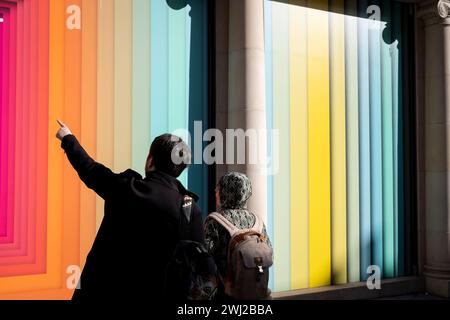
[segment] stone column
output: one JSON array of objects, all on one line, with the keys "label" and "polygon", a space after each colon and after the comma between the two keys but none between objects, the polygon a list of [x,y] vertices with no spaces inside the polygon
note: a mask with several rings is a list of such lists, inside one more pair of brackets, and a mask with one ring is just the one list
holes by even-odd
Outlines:
[{"label": "stone column", "polygon": [[450,7],[450,0],[439,1],[438,6],[436,1],[428,2],[418,8],[418,17],[423,20],[424,76],[423,80],[424,90],[424,108],[423,131],[425,135],[423,140],[425,153],[423,166],[424,192],[423,196],[424,200],[425,263],[424,270],[427,291],[433,294],[445,297],[450,297],[450,205],[449,199],[450,181],[450,20],[448,16]]},{"label": "stone column", "polygon": [[[257,147],[259,153],[266,156],[266,140],[264,134],[266,127],[265,92],[265,64],[264,41],[264,23],[263,0],[229,0],[229,74],[228,97],[228,125],[230,129],[256,130],[259,134],[258,141],[251,140],[250,145],[251,149]],[[228,166],[229,170],[244,172],[251,178],[253,186],[253,195],[249,203],[249,209],[265,219],[267,215],[266,197],[267,193],[267,177],[264,171],[264,167],[261,163],[255,164],[249,164],[249,160],[246,156],[246,164],[240,165],[233,164]],[[230,143],[229,138],[226,143]]]}]

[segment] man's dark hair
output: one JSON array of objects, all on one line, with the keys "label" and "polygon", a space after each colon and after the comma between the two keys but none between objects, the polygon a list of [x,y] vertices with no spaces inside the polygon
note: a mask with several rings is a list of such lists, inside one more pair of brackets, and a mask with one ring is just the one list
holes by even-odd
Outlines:
[{"label": "man's dark hair", "polygon": [[187,167],[191,159],[191,150],[183,141],[180,137],[169,134],[163,134],[154,140],[150,148],[150,154],[153,160],[153,164],[157,171],[161,171],[175,177],[179,177],[181,174]]}]

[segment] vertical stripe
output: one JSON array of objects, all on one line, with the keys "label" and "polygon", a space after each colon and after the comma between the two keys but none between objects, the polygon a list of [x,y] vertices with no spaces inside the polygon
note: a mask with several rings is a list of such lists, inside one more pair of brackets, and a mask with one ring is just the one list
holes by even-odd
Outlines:
[{"label": "vertical stripe", "polygon": [[153,139],[162,134],[167,132],[168,126],[168,76],[167,72],[168,60],[168,5],[163,1],[151,1],[151,57],[152,61],[151,76],[151,114],[156,116],[151,117],[151,135]]},{"label": "vertical stripe", "polygon": [[393,179],[394,175],[393,166],[393,110],[392,97],[393,93],[392,82],[392,53],[391,6],[390,1],[383,0],[382,7],[383,35],[381,63],[382,79],[382,119],[383,141],[383,274],[385,278],[394,278],[394,216],[394,184]]},{"label": "vertical stripe", "polygon": [[14,227],[18,222],[14,222],[14,213],[12,209],[14,190],[13,180],[14,174],[14,153],[15,125],[14,121],[15,109],[15,103],[10,99],[14,96],[15,84],[15,56],[16,52],[15,48],[16,44],[15,35],[15,13],[12,8],[2,10],[4,21],[1,25],[0,38],[1,45],[0,64],[2,65],[0,75],[0,90],[3,92],[0,94],[1,126],[1,135],[0,183],[0,243],[11,243],[14,239]]},{"label": "vertical stripe", "polygon": [[289,10],[290,78],[290,153],[290,189],[291,221],[290,225],[291,243],[291,289],[307,288],[309,283],[308,256],[308,158],[305,156],[308,152],[308,126],[307,93],[307,38],[306,9],[300,6],[290,5]]},{"label": "vertical stripe", "polygon": [[371,248],[372,259],[371,263],[378,266],[383,270],[383,246],[382,213],[383,196],[382,195],[382,149],[381,94],[381,33],[380,22],[376,19],[379,17],[372,17],[369,21],[369,53],[370,95],[370,143],[371,165],[370,169],[371,179]]},{"label": "vertical stripe", "polygon": [[[201,114],[204,124],[204,130],[211,127],[211,123],[209,121],[209,110],[208,106],[209,100],[208,95],[209,89],[208,88],[210,70],[209,69],[209,64],[204,62],[208,61],[208,48],[210,44],[208,38],[208,30],[203,26],[208,25],[208,17],[209,7],[208,2],[202,2],[202,0],[197,0],[194,2],[198,9],[199,14],[191,19],[191,26],[193,27],[190,34],[197,33],[201,35],[201,45],[197,46],[201,49],[199,53],[194,50],[189,50],[191,55],[197,56],[197,63],[201,68],[201,80],[198,81],[197,87],[201,96],[198,102],[202,110]],[[200,194],[209,194],[208,177],[209,170],[207,164],[202,164],[201,171],[202,169],[202,187],[197,189]],[[204,213],[208,210],[209,206],[208,197],[204,197],[199,203]],[[189,70],[195,70],[195,66],[191,65]],[[191,49],[195,43],[191,42]],[[191,9],[192,8],[192,1],[191,4]],[[189,86],[191,89],[191,84]]]},{"label": "vertical stripe", "polygon": [[[191,78],[191,74],[190,70],[192,63],[191,57],[195,57],[195,52],[192,54],[190,49],[192,46],[191,40],[192,34],[191,21],[192,23],[190,11],[188,8],[187,10],[184,10],[185,19],[184,34],[185,45],[186,49],[183,51],[185,55],[185,64],[186,72],[184,72],[184,92],[185,94],[183,103],[184,107],[182,118],[184,118],[185,122],[184,126],[181,128],[187,128],[188,133],[192,124],[192,122],[190,118],[191,114],[191,84],[190,86]],[[190,187],[193,186],[193,182],[194,178],[189,179],[189,176],[195,177],[197,170],[197,166],[193,166],[191,165],[188,170],[184,171],[179,178],[183,185]],[[181,137],[186,140],[188,137]],[[202,208],[202,211],[205,212],[205,209]],[[191,140],[193,138],[191,132]],[[195,183],[194,186],[196,188]]]},{"label": "vertical stripe", "polygon": [[186,92],[186,75],[187,71],[186,58],[186,17],[186,13],[187,9],[185,8],[178,10],[169,10],[168,19],[168,61],[170,61],[167,67],[168,77],[168,131],[171,132],[181,128],[185,128],[187,123],[186,113],[179,111],[185,106]]},{"label": "vertical stripe", "polygon": [[17,45],[15,38],[15,12],[11,9],[0,9],[4,21],[0,26],[0,70],[0,89],[3,93],[0,93],[0,130],[1,147],[0,166],[0,244],[6,244],[14,241],[14,229],[18,223],[12,209],[14,200],[14,187],[12,179],[14,178],[14,155],[15,133],[15,124],[14,119],[16,106],[12,99],[15,95],[15,80],[16,72],[15,57],[17,53],[15,49]]},{"label": "vertical stripe", "polygon": [[185,113],[186,119],[189,123],[190,111],[190,90],[191,88],[190,83],[191,75],[189,71],[191,66],[191,59],[192,55],[190,49],[192,45],[191,36],[192,38],[191,16],[190,9],[184,11],[185,17],[185,31],[184,37],[186,49],[185,52],[186,65],[187,71],[184,75],[185,77],[186,88],[185,93],[185,99],[184,103],[185,107]]},{"label": "vertical stripe", "polygon": [[133,5],[133,82],[132,109],[132,168],[144,175],[144,165],[148,154],[151,141],[151,134],[150,127],[151,117],[150,112],[151,90],[150,78],[151,66],[151,37],[151,32],[150,25],[151,21],[150,0],[134,0]]},{"label": "vertical stripe", "polygon": [[30,165],[29,160],[31,159],[30,150],[28,146],[30,134],[30,108],[31,100],[30,96],[31,86],[30,72],[31,66],[31,58],[30,54],[31,50],[31,27],[30,6],[30,2],[25,2],[23,7],[24,13],[23,15],[24,19],[24,45],[23,47],[24,51],[23,62],[24,66],[22,70],[23,91],[23,120],[20,126],[23,131],[22,152],[23,159],[21,168],[26,168],[21,170],[21,176],[23,197],[22,199],[23,203],[21,208],[25,219],[24,218],[25,231],[22,235],[26,240],[30,235],[30,229],[29,222],[34,212],[30,214],[30,206],[29,185],[27,176],[29,172]]},{"label": "vertical stripe", "polygon": [[36,245],[37,247],[36,262],[39,272],[45,273],[46,269],[47,233],[47,184],[48,186],[47,174],[48,140],[47,142],[48,119],[48,71],[49,67],[48,50],[49,43],[48,12],[49,9],[47,0],[41,1],[36,0],[36,4],[35,8],[36,12],[36,22],[35,26],[37,30],[37,107],[37,114],[36,141],[37,153],[36,171],[37,187],[36,194],[37,200],[36,209],[37,213],[36,228]]},{"label": "vertical stripe", "polygon": [[[96,138],[97,116],[97,14],[98,0],[82,0],[83,19],[82,20],[82,49],[81,84],[81,142],[83,146],[94,160],[97,158]],[[83,264],[95,238],[96,230],[96,197],[94,192],[83,185],[81,189],[80,202],[81,213],[80,220],[80,259]]]},{"label": "vertical stripe", "polygon": [[7,142],[9,133],[8,122],[8,115],[9,111],[8,98],[9,84],[8,80],[9,72],[9,48],[10,44],[9,33],[9,13],[5,10],[1,10],[2,16],[4,20],[0,25],[0,105],[0,143],[1,148],[0,161],[0,238],[7,237],[9,226],[11,222],[7,213],[7,199],[8,195],[6,186],[8,177],[8,147]]},{"label": "vertical stripe", "polygon": [[[168,79],[168,132],[173,132],[176,130],[187,128],[187,119],[188,115],[185,111],[186,108],[187,88],[189,69],[187,65],[187,42],[186,38],[187,34],[187,24],[186,20],[190,19],[188,14],[189,8],[186,7],[179,10],[169,10],[168,19],[168,61],[170,61],[167,67]],[[187,172],[184,172],[179,179],[185,185],[187,185]]]},{"label": "vertical stripe", "polygon": [[[394,201],[396,210],[394,223],[395,233],[394,239],[396,252],[395,257],[395,264],[396,276],[402,276],[404,273],[404,228],[403,224],[404,220],[402,187],[403,181],[403,174],[402,155],[403,151],[402,140],[403,135],[402,132],[403,128],[402,123],[402,101],[403,97],[402,92],[402,69],[400,60],[402,40],[400,23],[393,24],[393,33],[395,41],[393,48],[393,62],[392,66],[393,72],[393,99],[394,111],[393,115],[394,119]],[[392,6],[392,19],[395,21],[401,21],[401,5],[395,2]]]},{"label": "vertical stripe", "polygon": [[[398,221],[399,211],[398,182],[398,125],[399,117],[398,113],[399,107],[399,55],[399,46],[398,31],[395,24],[392,29],[394,42],[391,46],[392,58],[392,89],[393,93],[392,97],[393,113],[393,149],[394,171],[394,176],[393,180],[394,186],[394,273],[397,277],[399,273],[399,256]],[[393,5],[392,8],[392,18],[393,20],[397,18],[397,6]]]},{"label": "vertical stripe", "polygon": [[273,22],[272,26],[273,36],[273,86],[274,129],[279,131],[279,144],[281,157],[279,169],[274,178],[274,208],[277,208],[274,225],[274,230],[275,280],[275,290],[280,291],[289,290],[291,285],[290,276],[290,195],[284,190],[290,183],[290,164],[289,157],[290,153],[289,130],[290,117],[289,110],[289,31],[289,9],[286,4],[276,3],[272,3],[272,12]]},{"label": "vertical stripe", "polygon": [[4,23],[6,41],[4,49],[4,71],[0,74],[4,74],[3,83],[0,87],[3,87],[3,95],[2,100],[3,106],[6,110],[5,115],[5,121],[3,125],[5,126],[6,137],[2,138],[2,146],[5,153],[4,160],[5,161],[4,166],[6,170],[5,176],[2,176],[3,184],[2,188],[6,190],[2,199],[4,206],[3,208],[6,219],[6,237],[13,232],[14,221],[14,212],[10,209],[12,200],[11,196],[13,192],[12,178],[14,170],[13,165],[14,160],[13,156],[14,148],[11,144],[13,144],[14,130],[14,124],[12,120],[14,115],[14,105],[10,100],[14,84],[15,68],[13,67],[15,62],[15,50],[13,49],[16,44],[13,40],[14,35],[13,34],[14,30],[13,24],[13,15],[10,10],[7,15],[4,15],[5,19]]},{"label": "vertical stripe", "polygon": [[[266,85],[265,89],[266,91],[266,106],[267,128],[268,132],[267,139],[268,137],[267,153],[268,159],[274,159],[274,153],[272,140],[273,136],[272,132],[273,126],[273,77],[272,64],[273,60],[272,53],[272,45],[273,41],[272,36],[272,2],[269,0],[264,0],[264,15],[265,37],[265,43]],[[267,195],[268,221],[267,219],[267,231],[273,245],[275,245],[274,238],[274,217],[273,180],[273,171],[270,171],[268,177],[267,186],[268,190]],[[270,268],[269,283],[269,287],[274,291],[274,267]],[[272,160],[271,163],[273,165]]]},{"label": "vertical stripe", "polygon": [[15,173],[16,163],[15,159],[16,123],[17,108],[16,101],[16,88],[17,73],[16,75],[17,57],[18,54],[17,49],[17,10],[15,6],[10,12],[10,20],[8,21],[10,28],[10,59],[9,63],[10,67],[9,78],[9,95],[8,106],[15,106],[15,108],[11,108],[9,115],[9,129],[10,133],[8,139],[8,181],[7,188],[9,191],[7,202],[7,206],[8,218],[12,226],[10,233],[7,238],[9,237],[12,239],[18,234],[19,228],[19,222],[17,216],[14,216],[15,210],[14,202],[15,192],[15,182],[16,178]]},{"label": "vertical stripe", "polygon": [[[194,134],[194,121],[202,121],[202,132],[205,132],[209,125],[208,120],[208,96],[207,92],[208,84],[208,74],[207,53],[208,44],[207,37],[207,29],[204,27],[208,22],[207,14],[208,8],[207,2],[202,2],[202,0],[195,0],[190,2],[190,9],[189,13],[190,29],[188,26],[186,40],[189,54],[187,58],[189,62],[189,83],[188,87],[189,97],[189,130],[192,137]],[[209,167],[205,164],[195,164],[189,167],[188,178],[188,185],[189,189],[199,194],[208,194],[208,181],[207,176]],[[202,212],[207,212],[208,208],[208,201],[207,197],[202,197],[199,202]],[[207,144],[199,142],[193,154],[197,153],[201,154]],[[201,132],[197,139],[201,141]],[[202,149],[197,147],[202,144]]]},{"label": "vertical stripe", "polygon": [[345,30],[343,10],[344,0],[333,0],[331,3],[331,10],[336,13],[330,13],[330,22],[329,26],[330,34],[330,84],[331,104],[330,108],[331,124],[331,232],[331,272],[333,284],[343,284],[347,282],[347,250],[346,245],[347,235],[346,168],[346,108],[345,85],[345,43],[344,34]]},{"label": "vertical stripe", "polygon": [[399,254],[399,241],[398,234],[399,226],[398,222],[399,212],[399,199],[398,192],[399,188],[398,177],[398,125],[399,117],[398,113],[399,107],[399,72],[398,68],[399,64],[398,41],[398,40],[391,46],[393,51],[392,56],[392,70],[393,92],[393,120],[394,127],[393,131],[394,157],[394,222],[394,263],[395,275],[398,276]]},{"label": "vertical stripe", "polygon": [[38,54],[37,50],[38,40],[38,23],[37,0],[30,0],[28,7],[29,12],[30,42],[30,68],[28,74],[30,83],[29,92],[29,116],[28,121],[29,129],[27,142],[29,151],[28,162],[28,185],[29,203],[28,212],[29,222],[28,226],[29,230],[28,237],[33,237],[27,239],[27,250],[33,257],[34,262],[36,258],[36,240],[37,228],[39,228],[36,223],[38,214],[37,209],[37,196],[36,191],[38,186],[37,175],[37,129],[38,106],[37,103],[37,87],[38,83],[37,79],[38,63],[37,58]]},{"label": "vertical stripe", "polygon": [[124,171],[131,167],[131,88],[132,84],[131,80],[132,56],[132,0],[115,0],[114,5],[114,102],[114,171],[119,172]]},{"label": "vertical stripe", "polygon": [[8,83],[5,78],[8,76],[7,52],[7,48],[9,40],[7,37],[8,30],[7,29],[8,18],[6,18],[6,15],[2,15],[4,21],[0,25],[0,144],[1,151],[0,158],[0,237],[5,237],[7,234],[7,223],[8,223],[6,207],[6,199],[7,195],[5,186],[7,182],[7,157],[8,153],[6,148],[5,139],[7,139],[8,129],[6,124],[8,107],[5,102],[8,89]]},{"label": "vertical stripe", "polygon": [[[58,10],[61,5],[52,0],[39,1],[39,17],[41,17],[39,30],[42,35],[40,42],[42,49],[40,57],[41,61],[39,64],[42,69],[40,75],[43,87],[39,89],[41,93],[42,104],[48,109],[42,112],[48,119],[41,120],[44,129],[42,138],[46,144],[42,148],[46,150],[47,155],[45,165],[47,169],[43,178],[47,181],[46,210],[47,221],[44,225],[47,229],[46,236],[47,245],[45,254],[46,258],[45,269],[46,275],[43,280],[47,288],[59,286],[61,267],[61,235],[62,213],[62,168],[64,156],[59,148],[59,143],[54,137],[58,126],[54,120],[62,116],[64,97],[62,97],[62,59],[64,55],[64,35],[63,28],[58,27],[65,17],[58,18],[54,16],[63,13]],[[51,189],[51,179],[53,179],[53,187],[59,190]]]},{"label": "vertical stripe", "polygon": [[[81,30],[70,30],[65,27],[64,75],[64,93],[65,97],[64,120],[70,126],[71,130],[74,134],[79,136],[81,129]],[[69,225],[73,233],[64,233],[63,242],[63,246],[65,249],[63,253],[63,268],[73,265],[79,265],[79,249],[80,241],[79,237],[80,219],[80,179],[70,164],[68,160],[65,160],[63,170],[64,176],[63,185],[64,193],[63,197],[64,201],[64,219],[63,224],[66,231]],[[76,5],[81,8],[81,0],[65,0],[65,10],[71,5]]]},{"label": "vertical stripe", "polygon": [[[106,166],[112,168],[114,164],[114,140],[111,138],[114,137],[114,47],[114,0],[100,0],[98,10],[98,48],[97,55],[98,59],[97,80],[98,85],[97,92],[97,160]],[[97,201],[97,229],[99,228],[104,214],[103,210],[104,202],[98,196]]]},{"label": "vertical stripe", "polygon": [[14,120],[15,106],[11,99],[14,95],[15,83],[15,48],[16,44],[15,37],[15,21],[12,9],[2,10],[4,21],[1,25],[1,38],[2,51],[0,60],[2,65],[0,89],[3,92],[0,94],[1,114],[1,147],[2,151],[0,163],[0,178],[1,182],[0,187],[0,240],[6,241],[5,243],[13,241],[14,225],[14,214],[12,207],[14,188],[12,179],[14,175],[14,138],[15,134],[14,130],[15,126]]},{"label": "vertical stripe", "polygon": [[360,230],[359,181],[359,123],[358,119],[359,115],[358,74],[358,29],[357,7],[356,0],[346,1],[345,31],[346,71],[346,109],[347,167],[347,246],[348,282],[357,282],[360,278]]},{"label": "vertical stripe", "polygon": [[47,271],[58,275],[58,286],[62,285],[62,278],[60,274],[63,270],[61,257],[63,245],[62,240],[63,203],[63,178],[64,156],[59,147],[59,143],[55,140],[55,136],[58,126],[54,119],[62,118],[64,114],[65,97],[64,92],[64,84],[65,20],[65,6],[63,1],[57,0],[50,0],[50,25],[49,29],[50,33],[49,42],[50,44],[49,57],[50,64],[49,69],[49,107],[48,116],[49,120],[48,137],[49,148],[48,157],[48,167],[52,169],[48,171],[48,233]]},{"label": "vertical stripe", "polygon": [[24,17],[23,8],[23,2],[18,2],[18,15],[17,19],[18,23],[17,28],[17,48],[16,67],[17,65],[16,78],[16,124],[15,129],[16,133],[15,150],[15,156],[16,162],[14,174],[15,178],[14,185],[15,189],[14,206],[16,213],[15,225],[16,224],[20,225],[17,236],[18,239],[24,232],[26,227],[24,222],[23,213],[24,199],[25,193],[22,187],[23,150],[24,142],[24,132],[22,128],[22,124],[24,121],[24,116],[25,112],[24,107],[24,85],[23,80],[24,74],[23,70],[24,66],[24,37],[24,25],[23,21]]},{"label": "vertical stripe", "polygon": [[309,149],[308,153],[309,173],[309,253],[310,287],[316,287],[330,284],[331,268],[331,252],[330,243],[331,239],[330,202],[330,112],[329,99],[330,95],[329,88],[329,51],[327,1],[320,1],[315,4],[322,10],[308,10],[308,127]]},{"label": "vertical stripe", "polygon": [[360,143],[359,147],[360,165],[360,257],[360,271],[362,280],[367,279],[367,268],[371,263],[371,209],[370,196],[371,192],[370,173],[370,107],[369,52],[369,46],[368,41],[369,35],[367,15],[367,1],[358,1],[358,9],[360,18],[358,20],[358,63],[359,67],[358,71],[359,85],[359,111]]}]

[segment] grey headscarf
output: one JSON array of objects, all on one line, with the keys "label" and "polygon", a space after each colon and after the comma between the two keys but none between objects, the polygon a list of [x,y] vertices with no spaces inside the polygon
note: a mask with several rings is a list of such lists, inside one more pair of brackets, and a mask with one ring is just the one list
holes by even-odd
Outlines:
[{"label": "grey headscarf", "polygon": [[222,209],[245,209],[248,200],[252,194],[252,187],[251,182],[248,177],[244,174],[235,172],[231,172],[224,175],[220,180],[218,184],[220,200]]}]

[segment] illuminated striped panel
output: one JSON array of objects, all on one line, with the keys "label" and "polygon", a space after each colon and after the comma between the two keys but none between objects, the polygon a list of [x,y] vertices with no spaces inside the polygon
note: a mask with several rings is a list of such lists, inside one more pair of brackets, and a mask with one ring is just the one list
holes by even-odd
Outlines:
[{"label": "illuminated striped panel", "polygon": [[[80,183],[54,137],[57,127],[55,119],[62,118],[96,159],[119,171],[131,167],[142,173],[150,142],[156,135],[179,128],[187,128],[193,133],[195,120],[203,120],[203,129],[208,127],[207,64],[207,1],[192,1],[190,7],[170,8],[165,0],[28,0],[0,1],[0,13],[5,21],[0,26],[0,298],[69,299],[72,291],[66,289],[67,267],[72,264],[82,266],[102,219],[102,201]],[[381,22],[373,23],[367,20],[368,1],[343,0],[323,1],[295,1],[296,5],[265,0],[267,128],[280,130],[268,134],[268,156],[280,155],[280,172],[268,177],[268,231],[275,248],[275,264],[271,274],[271,287],[278,291],[365,280],[367,265],[378,264],[385,278],[405,275],[405,220],[403,186],[403,164],[402,39],[403,6],[389,1],[369,2],[381,6]],[[207,208],[207,167],[195,164],[180,180],[201,195],[203,211]],[[80,30],[67,29],[67,8],[75,4],[84,10]],[[386,32],[398,43],[391,45]],[[386,31],[384,21],[393,26]]]},{"label": "illuminated striped panel", "polygon": [[[379,266],[383,277],[395,277],[405,274],[405,214],[403,210],[402,121],[401,37],[404,6],[390,1],[366,1],[346,0],[281,2],[265,0],[265,11],[267,120],[269,129],[279,129],[279,147],[280,171],[268,178],[268,226],[275,250],[274,277],[270,286],[278,291],[362,281],[368,277],[367,268],[371,265]],[[274,141],[269,139],[269,158],[277,154]],[[288,114],[285,105],[291,106]]]},{"label": "illuminated striped panel", "polygon": [[[0,239],[0,299],[69,299],[73,291],[67,287],[67,267],[73,265],[83,267],[103,215],[102,201],[83,185],[65,157],[55,136],[57,129],[56,119],[64,120],[92,156],[119,172],[130,167],[142,173],[151,140],[158,134],[181,128],[192,129],[190,123],[199,119],[207,129],[208,112],[207,1],[197,1],[190,7],[170,8],[165,0],[26,0],[8,1],[0,0],[0,11],[3,21],[0,25]],[[206,214],[207,202],[207,166],[199,165],[183,176],[181,180],[202,198],[201,205]],[[82,9],[81,26],[77,26],[77,9]],[[152,99],[151,90],[158,93],[156,101]],[[190,73],[190,69],[199,71],[193,77]],[[161,19],[167,23],[159,24]]]}]

